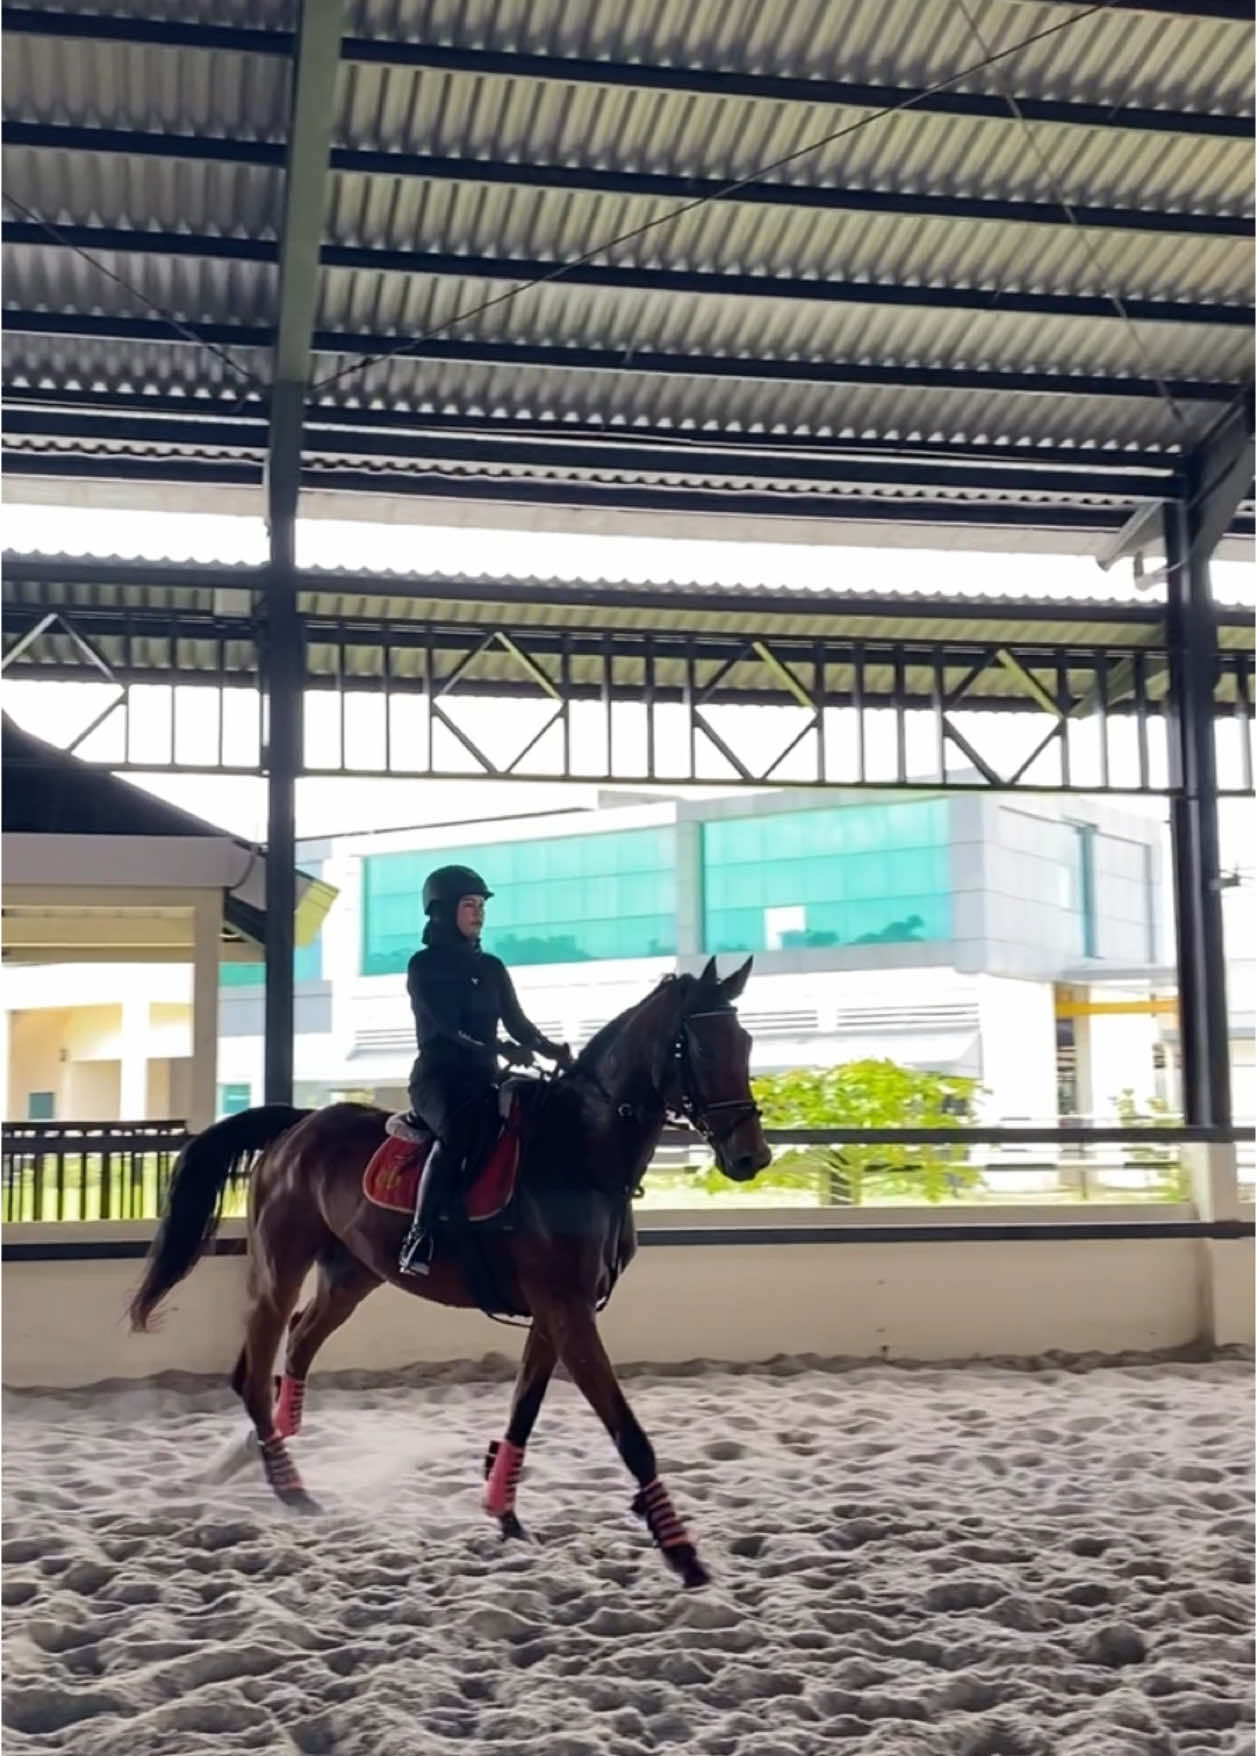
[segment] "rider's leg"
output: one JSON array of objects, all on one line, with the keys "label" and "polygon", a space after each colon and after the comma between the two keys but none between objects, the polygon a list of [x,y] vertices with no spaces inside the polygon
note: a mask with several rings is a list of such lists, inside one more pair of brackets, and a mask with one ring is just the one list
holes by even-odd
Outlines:
[{"label": "rider's leg", "polygon": [[420,1101],[416,1105],[434,1135],[418,1191],[415,1215],[401,1251],[400,1266],[403,1272],[423,1274],[430,1268],[433,1255],[435,1227],[465,1168],[474,1174],[493,1141],[498,1127],[496,1090],[487,1078],[481,1079],[462,1074],[436,1080],[412,1081],[412,1095]]}]

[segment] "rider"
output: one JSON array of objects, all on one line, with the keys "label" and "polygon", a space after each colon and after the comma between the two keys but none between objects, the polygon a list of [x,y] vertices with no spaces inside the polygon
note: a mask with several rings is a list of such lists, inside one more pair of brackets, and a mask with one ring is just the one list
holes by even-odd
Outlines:
[{"label": "rider", "polygon": [[400,1268],[405,1273],[426,1274],[432,1262],[434,1225],[462,1170],[479,1168],[498,1132],[499,1118],[496,1084],[499,1020],[520,1048],[504,1056],[512,1065],[530,1065],[534,1050],[564,1067],[572,1062],[569,1047],[550,1043],[524,1015],[505,965],[480,947],[486,902],[492,895],[481,876],[466,866],[450,865],[429,874],[421,896],[427,923],[423,935],[424,949],[413,955],[406,973],[419,1050],[408,1085],[412,1111],[434,1135],[419,1191],[414,1219],[401,1251]]}]

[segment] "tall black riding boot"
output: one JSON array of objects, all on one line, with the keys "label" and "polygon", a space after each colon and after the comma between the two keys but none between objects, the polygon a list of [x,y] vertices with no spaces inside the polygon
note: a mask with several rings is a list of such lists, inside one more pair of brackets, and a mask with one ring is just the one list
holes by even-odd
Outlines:
[{"label": "tall black riding boot", "polygon": [[448,1192],[457,1173],[458,1158],[444,1147],[440,1140],[434,1140],[423,1169],[416,1205],[415,1216],[402,1247],[399,1262],[400,1271],[407,1274],[426,1274],[430,1269],[433,1257],[435,1227]]}]

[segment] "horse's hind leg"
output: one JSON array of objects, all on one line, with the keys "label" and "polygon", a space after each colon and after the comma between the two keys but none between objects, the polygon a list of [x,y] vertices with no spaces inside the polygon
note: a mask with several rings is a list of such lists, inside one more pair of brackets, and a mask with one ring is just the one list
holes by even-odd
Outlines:
[{"label": "horse's hind leg", "polygon": [[676,1513],[667,1492],[658,1477],[654,1450],[621,1390],[599,1334],[592,1310],[566,1304],[546,1311],[546,1321],[556,1339],[559,1356],[583,1395],[606,1426],[623,1460],[641,1489],[633,1503],[633,1511],[644,1520],[668,1564],[678,1573],[686,1587],[706,1586],[710,1578]]},{"label": "horse's hind leg", "polygon": [[235,1378],[259,1445],[264,1472],[276,1496],[290,1508],[306,1511],[317,1509],[304,1487],[274,1421],[274,1365],[279,1344],[294,1312],[308,1270],[331,1236],[315,1214],[295,1212],[285,1193],[256,1182],[251,1192],[249,1286],[250,1302],[242,1361]]},{"label": "horse's hind leg", "polygon": [[485,1510],[499,1521],[503,1538],[523,1537],[524,1532],[514,1509],[516,1488],[523,1463],[525,1448],[539,1412],[557,1360],[556,1350],[548,1333],[535,1321],[529,1332],[514,1389],[508,1426],[504,1440],[490,1443],[485,1462],[487,1483],[483,1502]]},{"label": "horse's hind leg", "polygon": [[312,1302],[292,1320],[288,1336],[284,1374],[280,1381],[274,1431],[283,1440],[300,1432],[308,1371],[319,1349],[332,1333],[347,1321],[364,1297],[381,1284],[380,1278],[356,1261],[343,1247],[336,1243],[320,1256],[318,1289]]},{"label": "horse's hind leg", "polygon": [[274,1420],[273,1391],[273,1368],[278,1347],[300,1293],[308,1264],[288,1268],[256,1297],[247,1320],[244,1354],[245,1368],[241,1396],[256,1433],[266,1478],[279,1499],[293,1509],[307,1511],[318,1509],[306,1491]]}]

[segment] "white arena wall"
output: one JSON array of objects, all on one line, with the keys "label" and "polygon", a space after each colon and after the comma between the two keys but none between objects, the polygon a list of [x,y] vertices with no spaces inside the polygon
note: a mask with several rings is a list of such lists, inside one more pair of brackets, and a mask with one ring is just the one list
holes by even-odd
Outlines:
[{"label": "white arena wall", "polygon": [[[610,1352],[621,1363],[762,1362],[779,1355],[926,1360],[1163,1350],[1197,1344],[1254,1344],[1254,1239],[1206,1241],[1193,1237],[976,1240],[949,1235],[966,1216],[933,1219],[925,1240],[865,1241],[810,1238],[795,1213],[757,1215],[757,1226],[790,1225],[791,1242],[730,1241],[730,1230],[677,1215],[676,1223],[721,1236],[719,1242],[654,1242],[649,1234],[601,1321]],[[141,1268],[137,1259],[16,1259],[11,1248],[3,1272],[3,1384],[12,1387],[69,1387],[176,1371],[226,1373],[239,1348],[244,1307],[244,1261],[239,1255],[207,1256],[174,1295],[155,1334],[130,1336],[122,1312]],[[491,1323],[480,1314],[448,1311],[387,1288],[370,1298],[324,1349],[314,1370],[379,1370],[518,1352],[523,1331]],[[21,1227],[21,1251],[148,1239],[149,1226],[117,1224]],[[1061,1219],[1061,1210],[983,1212],[983,1225]],[[903,1224],[903,1212],[861,1209],[858,1227]],[[1147,1211],[1109,1209],[1106,1221],[1147,1220]],[[1190,1221],[1192,1209],[1166,1209],[1158,1217]]]}]

